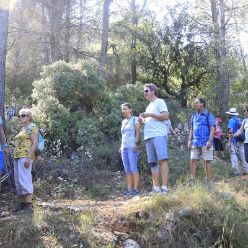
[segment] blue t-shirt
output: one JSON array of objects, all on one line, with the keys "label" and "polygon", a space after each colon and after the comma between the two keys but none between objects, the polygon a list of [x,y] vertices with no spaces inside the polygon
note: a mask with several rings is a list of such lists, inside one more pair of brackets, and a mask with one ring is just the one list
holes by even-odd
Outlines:
[{"label": "blue t-shirt", "polygon": [[[0,126],[4,125],[3,124],[3,121],[0,115]],[[0,153],[2,151],[1,147],[1,143],[0,146]]]},{"label": "blue t-shirt", "polygon": [[198,113],[198,111],[193,117],[192,115],[191,123],[193,130],[193,136],[192,145],[195,147],[201,147],[206,146],[207,143],[210,137],[210,127],[216,125],[216,121],[214,116],[205,109],[202,113]]},{"label": "blue t-shirt", "polygon": [[[237,122],[240,122],[241,125],[241,120],[236,116],[231,116],[231,117],[228,122],[228,129],[232,129],[232,133],[235,134],[238,130],[237,126]],[[231,138],[231,141],[232,143],[236,141],[236,140],[235,138]]]},{"label": "blue t-shirt", "polygon": [[127,148],[131,148],[134,147],[136,141],[135,126],[136,126],[138,122],[138,118],[136,117],[132,117],[129,119],[124,119],[122,122],[121,132],[122,136],[121,145],[121,149]]}]

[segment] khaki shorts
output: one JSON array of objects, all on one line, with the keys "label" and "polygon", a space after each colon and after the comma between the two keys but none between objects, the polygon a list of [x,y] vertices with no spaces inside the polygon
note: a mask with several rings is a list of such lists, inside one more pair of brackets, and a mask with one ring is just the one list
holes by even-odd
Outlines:
[{"label": "khaki shorts", "polygon": [[202,157],[204,161],[212,161],[213,159],[213,152],[214,150],[212,145],[208,150],[206,147],[207,146],[201,147],[195,147],[193,146],[191,150],[191,159],[198,160]]}]

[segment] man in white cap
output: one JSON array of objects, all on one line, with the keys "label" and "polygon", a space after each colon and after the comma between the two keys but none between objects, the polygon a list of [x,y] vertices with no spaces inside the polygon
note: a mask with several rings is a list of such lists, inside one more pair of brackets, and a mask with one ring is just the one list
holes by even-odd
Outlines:
[{"label": "man in white cap", "polygon": [[[231,174],[231,176],[237,176],[241,175],[241,173],[239,165],[239,160],[240,160],[243,166],[245,175],[248,175],[248,164],[245,159],[244,146],[244,139],[243,141],[241,137],[232,138],[234,137],[229,137],[229,140],[227,144],[230,148],[231,158],[232,167],[234,171]],[[230,108],[230,109],[226,114],[230,115],[230,118],[228,124],[228,129],[230,134],[235,134],[238,130],[242,122],[240,118],[237,117],[239,114],[236,109],[237,108]]]}]

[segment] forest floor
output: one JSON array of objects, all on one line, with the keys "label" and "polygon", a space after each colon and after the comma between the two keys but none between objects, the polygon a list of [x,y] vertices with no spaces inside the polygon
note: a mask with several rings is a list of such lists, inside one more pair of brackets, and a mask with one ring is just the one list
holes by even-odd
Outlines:
[{"label": "forest floor", "polygon": [[[34,202],[34,211],[32,215],[14,215],[10,212],[16,205],[17,199],[14,193],[5,191],[1,195],[0,208],[3,212],[0,221],[0,248],[59,247],[104,247],[108,248],[115,247],[155,247],[161,248],[202,247],[232,247],[243,248],[248,247],[248,238],[247,234],[248,226],[248,176],[231,178],[216,176],[213,184],[208,185],[201,179],[192,187],[185,186],[179,182],[172,187],[169,195],[160,195],[148,196],[144,193],[137,197],[121,197],[120,193],[125,187],[123,175],[119,172],[93,171],[85,176],[89,179],[94,178],[87,186],[82,187],[82,176],[72,178],[65,165],[61,166],[57,164],[47,175],[36,177],[35,181],[36,195]],[[220,170],[225,170],[226,164],[217,164]],[[46,172],[43,166],[42,173]]]}]

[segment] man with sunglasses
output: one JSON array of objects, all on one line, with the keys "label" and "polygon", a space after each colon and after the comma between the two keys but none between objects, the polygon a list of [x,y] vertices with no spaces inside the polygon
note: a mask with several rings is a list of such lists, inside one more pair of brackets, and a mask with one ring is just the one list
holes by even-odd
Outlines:
[{"label": "man with sunglasses", "polygon": [[144,95],[146,99],[150,102],[145,112],[140,114],[139,118],[139,122],[144,124],[144,136],[147,153],[148,162],[151,167],[153,184],[153,192],[157,193],[161,191],[159,180],[160,172],[161,169],[162,185],[162,193],[166,194],[168,191],[168,176],[169,172],[168,163],[167,140],[167,130],[164,121],[169,119],[169,113],[165,101],[162,99],[158,98],[158,92],[157,87],[153,84],[146,84],[144,87]]}]

